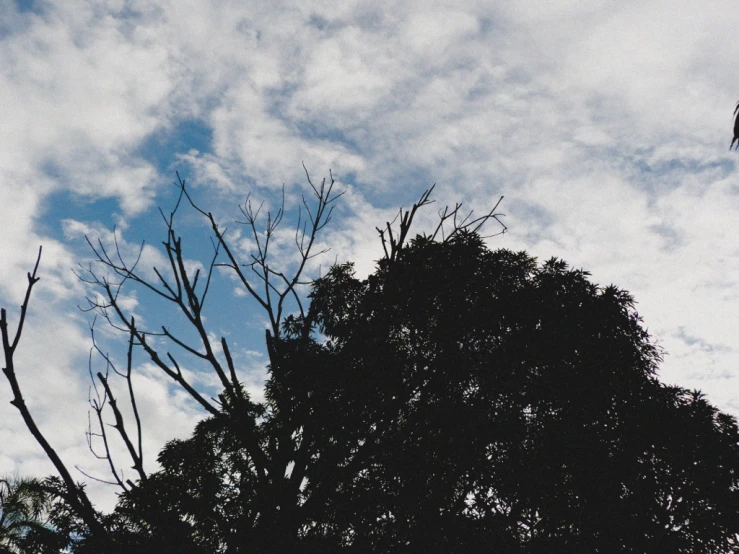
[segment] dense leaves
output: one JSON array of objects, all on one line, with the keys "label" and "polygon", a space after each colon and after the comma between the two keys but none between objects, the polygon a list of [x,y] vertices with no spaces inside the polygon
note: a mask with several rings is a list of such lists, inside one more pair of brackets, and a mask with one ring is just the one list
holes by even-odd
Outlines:
[{"label": "dense leaves", "polygon": [[[385,264],[365,283],[352,279],[350,266],[338,267],[315,287],[313,307],[337,362],[325,388],[331,392],[315,404],[334,413],[346,413],[340,419],[324,418],[337,436],[347,426],[357,433],[362,468],[337,481],[326,510],[343,531],[380,549],[413,547],[459,551],[481,547],[503,552],[521,551],[679,552],[720,551],[737,530],[737,429],[733,419],[716,411],[697,394],[661,385],[655,378],[659,355],[637,317],[630,295],[613,287],[601,289],[589,282],[586,274],[553,259],[539,267],[527,254],[486,250],[476,235],[463,234],[445,244],[418,238],[395,264]],[[348,389],[334,403],[332,382]],[[357,456],[348,449],[339,465],[353,463]]]},{"label": "dense leaves", "polygon": [[[356,280],[350,264],[336,266],[313,286],[311,307],[305,318],[287,318],[282,337],[268,336],[271,365],[265,405],[256,405],[243,396],[222,397],[223,414],[200,423],[191,439],[170,442],[160,455],[162,470],[125,495],[110,522],[116,537],[134,551],[161,551],[162,544],[183,552],[387,552],[392,551],[538,553],[565,552],[728,552],[738,531],[739,434],[735,420],[712,407],[699,393],[661,384],[656,377],[660,354],[641,324],[630,295],[614,286],[601,288],[590,282],[587,273],[554,259],[542,264],[524,253],[487,249],[478,235],[462,231],[443,243],[419,236],[392,259],[383,259],[368,280]],[[245,428],[256,429],[258,445],[247,442]]]}]

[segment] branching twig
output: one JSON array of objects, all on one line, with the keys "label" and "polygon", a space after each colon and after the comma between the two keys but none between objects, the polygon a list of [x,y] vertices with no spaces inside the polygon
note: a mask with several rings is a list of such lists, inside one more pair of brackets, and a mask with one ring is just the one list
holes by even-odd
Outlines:
[{"label": "branching twig", "polygon": [[395,233],[392,228],[393,222],[387,222],[385,229],[376,228],[379,233],[386,259],[394,261],[402,248],[416,213],[419,208],[434,202],[434,200],[430,200],[430,195],[436,185],[434,185],[422,194],[418,202],[414,203],[410,210],[404,211],[401,209],[396,217],[393,221],[400,219],[400,229]]},{"label": "branching twig", "polygon": [[[107,392],[100,396],[92,371],[92,350],[96,348],[93,336],[93,349],[91,349],[88,364],[88,369],[91,379],[91,386],[88,401],[92,409],[95,413],[98,424],[99,432],[97,433],[92,431],[92,423],[88,415],[88,430],[86,433],[88,448],[93,455],[98,459],[107,461],[112,475],[115,480],[114,484],[120,486],[124,491],[128,489],[118,474],[111,454],[103,416],[104,407],[107,402]],[[94,446],[93,439],[97,437],[102,440],[105,454],[98,454]],[[77,467],[80,472],[87,476],[87,474]],[[92,391],[95,391],[95,398],[92,397]]]},{"label": "branching twig", "polygon": [[[457,203],[453,209],[446,207],[438,213],[439,219],[438,225],[430,236],[430,240],[436,240],[441,234],[441,241],[446,242],[460,232],[466,232],[479,233],[485,224],[491,219],[497,221],[502,227],[500,232],[482,237],[489,238],[506,232],[507,228],[500,219],[504,215],[496,212],[503,199],[502,195],[491,210],[485,215],[472,219],[475,210],[472,210],[463,217],[460,211],[462,207],[462,203]],[[376,228],[379,234],[386,260],[395,261],[399,253],[405,245],[410,228],[418,209],[434,202],[429,196],[435,187],[435,184],[423,193],[418,201],[412,205],[411,210],[400,209],[398,214],[393,220],[386,223],[385,229]],[[450,219],[452,224],[452,230],[446,235],[444,227]],[[401,220],[397,231],[392,228],[397,220]]]}]

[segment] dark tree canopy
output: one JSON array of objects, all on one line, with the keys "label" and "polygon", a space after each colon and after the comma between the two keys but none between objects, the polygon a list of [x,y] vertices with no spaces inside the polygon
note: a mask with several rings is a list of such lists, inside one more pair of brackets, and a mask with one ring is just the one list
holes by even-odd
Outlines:
[{"label": "dark tree canopy", "polygon": [[48,513],[51,507],[52,497],[39,478],[0,477],[0,554],[17,554],[22,553],[45,554],[58,554],[67,543],[66,537],[58,534],[48,524]]},{"label": "dark tree canopy", "polygon": [[[245,414],[242,421],[257,421],[266,451],[279,447],[278,437],[291,432],[302,482],[283,479],[284,497],[262,498],[252,465],[230,416],[211,418],[200,424],[190,440],[170,442],[159,457],[164,469],[121,502],[120,511],[150,533],[188,535],[206,551],[492,552],[511,553],[592,552],[727,552],[738,528],[738,431],[734,418],[718,412],[700,394],[660,384],[655,376],[660,356],[636,314],[631,296],[615,287],[599,288],[588,280],[588,274],[554,259],[540,265],[525,253],[487,249],[477,234],[461,233],[444,243],[418,237],[392,261],[385,259],[366,281],[354,279],[351,264],[337,266],[314,284],[310,309],[304,320],[288,319],[285,339],[271,345],[273,352],[266,407],[257,414]],[[270,521],[263,521],[267,499],[279,507]],[[177,523],[162,521],[162,514],[178,514]]]},{"label": "dark tree canopy", "polygon": [[[296,290],[318,232],[330,219],[333,182],[312,187],[317,205],[306,207],[295,238],[300,260],[292,278],[267,261],[268,244],[284,213],[268,214],[265,232],[256,231],[258,212],[247,199],[242,212],[258,246],[248,265],[240,262],[211,213],[196,207],[181,181],[180,202],[188,202],[212,226],[214,251],[209,270],[189,274],[181,238],[174,229],[175,210],[166,218],[169,276],[155,268],[159,282],[149,282],[119,255],[90,243],[102,267],[120,277],[118,284],[88,268],[86,280],[103,292],[90,306],[128,335],[127,368],[121,369],[96,346],[113,372],[98,375],[90,405],[100,427],[87,435],[102,440],[113,477],[122,492],[115,513],[99,514],[36,425],[24,399],[12,364],[39,262],[31,274],[15,338],[9,332],[4,309],[0,318],[7,377],[23,419],[60,474],[47,480],[45,490],[56,497],[49,518],[77,553],[482,552],[507,554],[586,553],[739,553],[739,433],[735,419],[711,406],[699,392],[661,384],[656,377],[661,354],[642,325],[630,294],[613,286],[598,287],[586,273],[554,258],[542,264],[524,252],[488,249],[478,231],[494,212],[477,219],[458,217],[460,205],[443,212],[435,233],[406,241],[415,211],[430,202],[428,190],[411,210],[401,213],[399,231],[389,225],[380,232],[385,254],[367,280],[356,279],[352,264],[337,265],[312,284],[309,306]],[[270,366],[264,403],[253,400],[239,381],[226,337],[216,345],[205,327],[204,304],[217,265],[231,271],[269,316],[266,340]],[[140,351],[207,411],[189,439],[170,441],[159,455],[160,471],[149,475],[144,470],[140,425],[132,379],[134,351]],[[127,314],[118,301],[118,291],[129,281],[177,307],[201,341],[188,344],[166,326],[157,335]],[[179,367],[180,356],[201,361],[224,386],[217,399],[195,387]],[[137,476],[135,483],[118,472],[107,444],[111,427],[122,437]],[[135,420],[126,427],[112,379],[124,379]],[[105,425],[107,409],[115,415],[115,425]],[[247,270],[253,271],[265,287],[257,288]]]}]

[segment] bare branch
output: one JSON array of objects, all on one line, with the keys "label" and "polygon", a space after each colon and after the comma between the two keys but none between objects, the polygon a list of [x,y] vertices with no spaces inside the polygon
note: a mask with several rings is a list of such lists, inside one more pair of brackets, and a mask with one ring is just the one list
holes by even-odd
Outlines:
[{"label": "bare branch", "polygon": [[225,338],[222,336],[221,341],[222,348],[227,361],[227,364],[229,369],[234,391],[240,396],[241,388],[235,372],[235,368],[232,357]]},{"label": "bare branch", "polygon": [[[121,487],[124,491],[128,489],[118,474],[111,454],[103,416],[104,407],[107,402],[107,395],[106,391],[101,398],[92,374],[92,348],[88,360],[88,370],[92,381],[91,389],[88,401],[93,411],[95,412],[100,432],[96,433],[92,431],[92,423],[88,415],[88,430],[86,433],[88,448],[93,455],[98,459],[107,460],[111,474],[112,474],[116,484]],[[99,438],[103,441],[104,454],[98,454],[94,448],[93,441],[95,437]],[[97,349],[93,335],[93,348]],[[93,389],[95,392],[95,398],[93,399],[91,393]],[[87,476],[79,467],[75,466],[80,472]]]},{"label": "bare branch", "polygon": [[[146,334],[137,329],[133,318],[129,321],[123,313],[117,302],[111,301],[111,306],[126,329],[136,340],[139,345],[142,346],[152,361],[170,377],[179,384],[200,404],[210,413],[214,415],[218,413],[218,409],[213,406],[189,384],[180,371],[179,366],[175,364],[177,371],[172,370],[167,364],[163,362],[159,355],[146,341]],[[111,293],[110,287],[104,285],[104,287],[110,299]],[[174,358],[167,352],[167,356],[174,362]]]},{"label": "bare branch", "polygon": [[39,266],[42,250],[40,246],[37,259],[32,273],[28,273],[28,284],[15,336],[11,343],[9,336],[6,309],[0,309],[0,330],[5,360],[3,371],[11,387],[13,394],[11,404],[18,409],[27,427],[54,466],[61,477],[65,487],[65,499],[73,510],[83,519],[90,529],[91,533],[101,541],[107,543],[108,537],[106,530],[97,518],[97,514],[92,504],[84,491],[76,484],[67,468],[38,427],[25,402],[16,376],[14,362],[14,355],[20,339],[33,286],[40,280],[36,275]]},{"label": "bare branch", "polygon": [[[215,235],[216,240],[230,262],[224,265],[233,270],[248,292],[264,309],[269,319],[273,335],[278,338],[287,297],[294,299],[302,315],[304,310],[296,287],[305,283],[300,278],[308,261],[318,255],[325,253],[328,249],[313,252],[317,234],[327,224],[331,217],[334,203],[344,192],[334,194],[333,189],[335,182],[332,173],[329,184],[324,178],[320,185],[314,184],[303,163],[307,179],[317,203],[312,209],[304,195],[296,229],[295,241],[300,257],[297,267],[289,278],[284,272],[270,267],[269,260],[271,240],[283,219],[285,211],[285,191],[283,186],[280,206],[274,215],[268,210],[265,228],[260,233],[259,226],[259,216],[263,206],[263,202],[255,209],[249,194],[240,210],[245,219],[241,223],[249,226],[256,251],[251,257],[251,262],[245,265],[239,263],[234,253],[225,238],[225,231],[221,231],[212,214],[203,210],[197,206],[185,188],[185,182],[178,176],[178,184],[183,194],[188,200],[193,208],[207,218]],[[259,293],[246,278],[241,267],[249,267],[262,283],[263,292]],[[303,208],[307,215],[303,220]],[[272,282],[276,276],[279,282]]]},{"label": "bare branch", "polygon": [[[32,288],[39,279],[36,275],[40,261],[42,252],[42,246],[40,246],[35,265],[32,273],[28,273],[28,285],[23,303],[21,306],[21,312],[16,333],[11,346],[9,346],[9,354],[12,356],[17,346],[21,336],[29,302]],[[6,346],[6,339],[3,335],[3,345]]]},{"label": "bare branch", "polygon": [[[419,200],[413,204],[410,210],[404,211],[400,209],[398,215],[392,222],[387,222],[386,225],[387,236],[384,231],[377,228],[384,250],[387,259],[393,261],[396,259],[398,254],[403,247],[409,230],[418,209],[434,202],[434,200],[430,200],[430,196],[436,184],[434,184],[422,194]],[[399,218],[400,220],[400,227],[396,236],[392,228],[393,222]],[[388,249],[387,242],[389,242],[389,251]]]},{"label": "bare branch", "polygon": [[77,465],[73,466],[83,475],[88,478],[97,482],[108,485],[114,485],[123,486],[124,490],[128,490],[122,482],[116,481],[110,481],[99,478],[92,475],[88,473],[83,470]]},{"label": "bare branch", "polygon": [[147,477],[143,468],[143,461],[140,455],[136,450],[128,435],[123,418],[115,398],[109,385],[107,377],[98,371],[97,378],[102,384],[109,400],[109,404],[114,414],[115,422],[113,426],[117,431],[127,448],[130,456],[134,463],[133,468],[138,474],[141,481],[146,481]]},{"label": "bare branch", "polygon": [[[468,232],[479,233],[489,220],[496,220],[502,228],[500,232],[481,237],[488,238],[507,232],[507,228],[500,219],[505,214],[497,213],[498,208],[503,199],[502,195],[491,210],[485,215],[473,219],[474,209],[463,216],[460,211],[462,207],[461,203],[456,203],[453,209],[447,206],[438,213],[439,221],[434,231],[430,236],[431,240],[436,240],[440,236],[442,242],[446,242],[460,232]],[[408,210],[401,209],[393,221],[387,222],[384,229],[376,228],[380,238],[384,253],[384,258],[391,261],[395,260],[399,252],[405,245],[411,225],[418,209],[435,201],[429,198],[435,186],[434,185],[423,193],[418,201]],[[445,230],[445,224],[451,220],[452,230],[447,234]],[[396,232],[393,228],[396,220],[400,220],[399,228]]]}]

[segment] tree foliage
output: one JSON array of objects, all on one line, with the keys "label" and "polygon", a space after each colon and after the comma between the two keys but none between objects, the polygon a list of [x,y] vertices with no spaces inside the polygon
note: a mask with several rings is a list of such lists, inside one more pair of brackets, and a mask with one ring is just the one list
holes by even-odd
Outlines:
[{"label": "tree foliage", "polygon": [[[158,270],[159,283],[146,282],[135,269],[97,244],[95,251],[101,264],[122,277],[117,284],[88,271],[88,280],[101,288],[106,299],[91,306],[128,334],[128,367],[112,369],[124,380],[135,413],[131,352],[137,348],[195,399],[208,414],[188,439],[170,441],[158,456],[159,471],[147,475],[141,462],[140,422],[126,428],[110,382],[113,375],[96,375],[102,391],[92,405],[121,500],[113,514],[90,516],[79,499],[84,492],[57,478],[56,525],[76,537],[76,551],[145,552],[492,552],[529,554],[555,552],[737,552],[739,436],[735,419],[718,411],[698,392],[661,384],[656,377],[661,356],[642,324],[630,295],[614,286],[598,287],[584,273],[555,258],[541,264],[527,253],[488,249],[480,234],[483,224],[497,217],[494,210],[478,219],[460,217],[460,206],[440,213],[440,226],[431,234],[408,239],[415,211],[430,202],[428,192],[392,226],[379,230],[385,254],[367,279],[356,279],[352,264],[334,265],[325,276],[312,282],[308,303],[298,294],[303,269],[311,256],[316,234],[329,219],[333,183],[313,187],[317,205],[304,201],[306,224],[296,232],[299,261],[291,276],[267,262],[269,243],[283,214],[269,215],[265,232],[257,233],[257,212],[247,202],[243,211],[258,248],[248,265],[241,264],[212,215],[195,206],[181,181],[182,196],[211,224],[216,247],[207,275],[188,274],[173,212],[166,220],[171,277]],[[219,353],[205,327],[204,306],[213,270],[219,264],[232,271],[270,316],[266,339],[270,367],[264,403],[250,398],[240,381],[225,337]],[[198,343],[188,344],[165,327],[158,342],[123,309],[117,293],[126,281],[136,283],[177,306],[197,332]],[[216,402],[189,383],[175,354],[160,347],[163,339],[209,367],[224,386]],[[112,414],[138,474],[136,482],[123,480],[112,460],[103,423],[106,408]],[[265,293],[252,284],[256,273]]]},{"label": "tree foliage", "polygon": [[0,554],[36,553],[41,554],[58,554],[68,541],[64,535],[57,532],[49,523],[49,516],[53,497],[39,478],[2,477],[0,481]]}]

